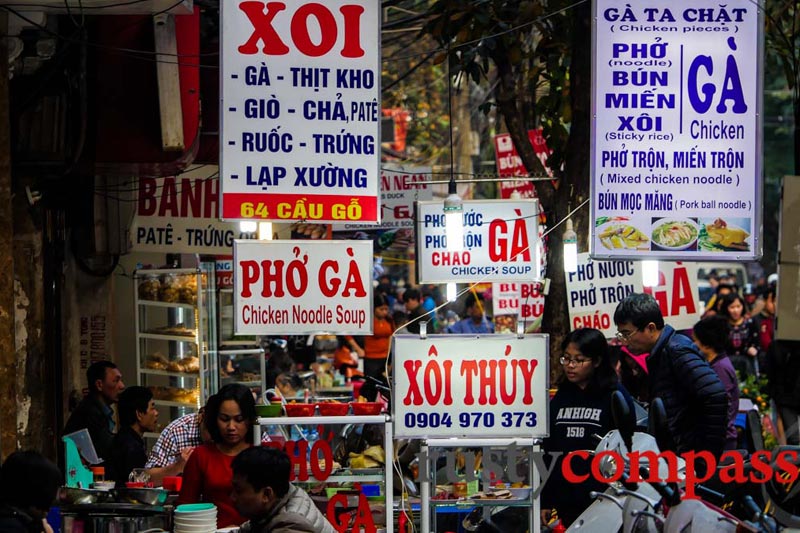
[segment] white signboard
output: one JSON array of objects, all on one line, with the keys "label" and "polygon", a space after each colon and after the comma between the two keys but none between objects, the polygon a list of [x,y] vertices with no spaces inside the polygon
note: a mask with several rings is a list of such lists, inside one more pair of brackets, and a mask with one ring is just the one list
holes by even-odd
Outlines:
[{"label": "white signboard", "polygon": [[697,285],[697,266],[691,263],[672,262],[659,262],[659,285],[655,287],[643,287],[641,262],[617,260],[591,260],[588,253],[578,255],[578,272],[567,273],[567,299],[572,330],[584,327],[591,327],[602,331],[607,338],[613,338],[617,332],[613,317],[618,303],[630,293],[649,293],[657,300],[666,323],[678,330],[689,329],[701,318],[703,308],[700,303]]},{"label": "white signboard", "polygon": [[237,223],[228,223],[218,220],[219,204],[219,192],[218,167],[211,165],[201,165],[180,175],[156,178],[140,177],[137,182],[138,192],[136,211],[129,230],[129,235],[131,250],[136,252],[181,253],[219,255],[231,255],[234,239],[255,238],[255,234],[240,233]]},{"label": "white signboard", "polygon": [[236,334],[309,334],[323,332],[336,333],[371,334],[373,325],[372,300],[372,241],[324,241],[302,240],[266,241],[238,241],[234,242],[234,306]]},{"label": "white signboard", "polygon": [[498,200],[464,201],[462,220],[464,236],[463,251],[452,251],[447,249],[443,202],[418,202],[417,207],[417,258],[419,283],[518,281],[530,281],[536,278],[540,271],[536,265],[538,234],[538,201],[534,199],[522,200]]},{"label": "white signboard", "polygon": [[428,183],[431,179],[432,167],[425,167],[394,165],[384,165],[381,170],[380,183],[380,199],[381,221],[379,225],[354,223],[334,224],[333,231],[389,229],[401,228],[414,230],[414,205],[416,201],[427,201],[432,199],[433,195],[432,185]]},{"label": "white signboard", "polygon": [[592,256],[596,258],[656,258],[692,260],[752,260],[760,257],[762,158],[760,122],[762,103],[763,22],[759,6],[748,0],[715,3],[684,0],[629,2],[622,0],[595,0],[591,163],[592,187]]},{"label": "white signboard", "polygon": [[477,337],[473,335],[430,335],[425,340],[415,335],[394,336],[393,351],[394,396],[393,400],[395,436],[412,438],[483,437],[540,437],[548,434],[548,335],[494,335]]},{"label": "white signboard", "polygon": [[328,222],[374,222],[379,220],[378,193],[380,154],[380,4],[370,0],[318,0],[314,2],[256,2],[244,0],[222,1],[221,140],[222,219]]}]

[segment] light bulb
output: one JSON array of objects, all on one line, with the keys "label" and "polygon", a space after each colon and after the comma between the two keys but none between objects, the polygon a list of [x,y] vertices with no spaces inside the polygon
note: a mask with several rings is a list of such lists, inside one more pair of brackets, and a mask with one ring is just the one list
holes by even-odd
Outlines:
[{"label": "light bulb", "polygon": [[446,284],[446,296],[447,300],[451,302],[456,300],[457,296],[457,286],[455,282],[451,282]]},{"label": "light bulb", "polygon": [[450,251],[463,251],[463,246],[464,235],[463,228],[462,211],[445,212],[445,223],[446,249]]},{"label": "light bulb", "polygon": [[659,265],[657,260],[642,260],[642,282],[644,287],[654,287],[659,285]]},{"label": "light bulb", "polygon": [[446,249],[450,251],[459,251],[463,250],[463,241],[464,237],[462,213],[463,209],[463,203],[457,192],[455,179],[451,176],[448,188],[448,195],[444,201],[443,205],[443,209],[445,216]]},{"label": "light bulb", "polygon": [[272,222],[258,222],[258,240],[272,240]]},{"label": "light bulb", "polygon": [[248,220],[241,220],[240,223],[240,231],[243,233],[253,233],[257,232],[258,228],[258,224],[256,221]]},{"label": "light bulb", "polygon": [[563,235],[563,261],[564,271],[568,273],[573,273],[577,271],[578,266],[577,235],[573,228],[573,224],[570,218],[566,220],[566,229]]}]

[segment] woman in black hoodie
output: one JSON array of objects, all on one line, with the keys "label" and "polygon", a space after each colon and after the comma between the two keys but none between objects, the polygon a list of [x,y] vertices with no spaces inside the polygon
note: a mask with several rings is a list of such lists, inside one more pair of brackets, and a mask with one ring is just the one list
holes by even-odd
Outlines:
[{"label": "woman in black hoodie", "polygon": [[563,478],[562,461],[569,452],[580,450],[594,450],[599,442],[593,435],[603,436],[614,427],[611,412],[611,394],[620,389],[632,405],[632,398],[618,382],[617,375],[610,361],[608,344],[601,331],[591,328],[582,328],[569,333],[562,343],[562,356],[559,361],[564,369],[558,383],[558,390],[550,404],[550,436],[544,442],[544,452],[563,452],[542,491],[542,519],[545,524],[550,519],[551,511],[554,507],[563,525],[567,527],[592,503],[589,493],[594,490],[602,492],[605,488],[601,482],[593,480],[590,474],[590,460],[572,457],[570,464],[574,473],[579,476],[589,475],[586,481],[580,484],[570,483]]}]

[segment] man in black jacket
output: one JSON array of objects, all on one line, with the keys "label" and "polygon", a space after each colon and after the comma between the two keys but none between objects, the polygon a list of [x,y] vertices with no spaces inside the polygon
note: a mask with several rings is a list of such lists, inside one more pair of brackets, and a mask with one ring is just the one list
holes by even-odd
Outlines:
[{"label": "man in black jacket", "polygon": [[722,453],[725,440],[727,397],[725,389],[718,377],[689,338],[676,332],[672,327],[665,325],[662,313],[656,300],[650,295],[633,293],[619,303],[615,311],[614,320],[618,330],[617,339],[635,354],[649,353],[646,360],[649,376],[650,398],[660,397],[664,404],[670,431],[676,452],[681,453],[689,451],[708,451],[718,456]]},{"label": "man in black jacket", "polygon": [[110,457],[115,426],[112,405],[117,402],[120,393],[125,388],[119,368],[110,361],[102,360],[92,364],[87,370],[88,395],[79,403],[70,416],[64,430],[65,435],[83,429],[87,429],[94,445],[95,450],[99,458],[106,460]]}]

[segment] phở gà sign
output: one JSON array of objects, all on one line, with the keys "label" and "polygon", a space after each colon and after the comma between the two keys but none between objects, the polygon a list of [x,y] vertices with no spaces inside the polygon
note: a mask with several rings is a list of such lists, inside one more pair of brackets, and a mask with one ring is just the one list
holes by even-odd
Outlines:
[{"label": "ph\u1edf g\u00e0 sign", "polygon": [[364,334],[372,334],[372,241],[324,241],[302,240],[266,241],[238,241],[234,241],[234,330],[236,334],[308,334],[322,332]]}]

